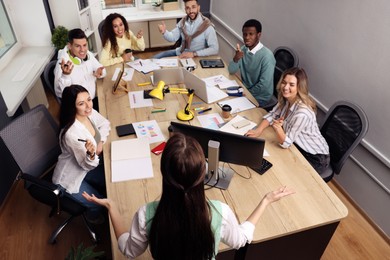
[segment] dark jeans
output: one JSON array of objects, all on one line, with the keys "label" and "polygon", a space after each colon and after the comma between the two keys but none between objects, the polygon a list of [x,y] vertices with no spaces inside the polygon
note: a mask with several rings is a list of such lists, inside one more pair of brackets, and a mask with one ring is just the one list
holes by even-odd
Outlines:
[{"label": "dark jeans", "polygon": [[[90,219],[94,219],[98,217],[105,211],[104,207],[88,201],[81,195],[85,191],[90,195],[94,194],[97,198],[102,198],[106,197],[106,187],[105,183],[104,164],[99,164],[96,168],[88,172],[81,184],[80,188],[79,193],[75,193],[71,194],[75,199],[81,202],[87,209],[86,215]],[[103,158],[100,159],[103,160]]]},{"label": "dark jeans", "polygon": [[324,171],[329,165],[330,161],[330,155],[328,154],[311,154],[305,151],[300,147],[296,144],[295,145],[302,154],[317,172],[320,173]]}]

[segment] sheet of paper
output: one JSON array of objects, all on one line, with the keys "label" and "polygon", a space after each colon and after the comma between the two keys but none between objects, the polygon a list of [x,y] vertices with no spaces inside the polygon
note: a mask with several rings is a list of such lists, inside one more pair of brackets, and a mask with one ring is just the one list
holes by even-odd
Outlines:
[{"label": "sheet of paper", "polygon": [[239,97],[219,102],[218,101],[218,105],[221,107],[226,104],[230,105],[232,107],[231,114],[233,114],[244,111],[250,109],[257,107],[249,100],[249,99],[244,96],[243,97]]},{"label": "sheet of paper", "polygon": [[142,90],[140,91],[136,91],[128,92],[129,101],[130,103],[130,107],[133,108],[149,107],[153,106],[153,102],[152,99],[145,99],[144,96],[144,91]]},{"label": "sheet of paper", "polygon": [[157,120],[149,120],[151,121],[134,122],[132,123],[135,131],[138,138],[145,138],[149,140],[149,143],[153,143],[160,142],[164,141],[165,139],[156,121]]},{"label": "sheet of paper", "polygon": [[211,113],[213,114],[202,115],[198,115],[197,118],[199,121],[202,127],[217,130],[219,130],[219,125],[223,123],[224,123],[224,121],[220,115],[221,114],[215,113]]},{"label": "sheet of paper", "polygon": [[152,63],[153,62],[159,66],[162,67],[178,67],[178,59],[173,59],[165,58],[163,59],[152,59]]},{"label": "sheet of paper", "polygon": [[[237,115],[233,118],[227,123],[220,128],[221,131],[227,132],[240,135],[243,135],[251,129],[255,128],[257,124],[239,115]],[[247,120],[249,123],[249,125],[243,127],[238,129],[233,126],[233,124],[243,120]]]},{"label": "sheet of paper", "polygon": [[127,140],[112,141],[111,146],[111,158],[112,182],[116,182],[129,180],[150,178],[153,177],[153,170],[151,158],[149,149],[150,149],[149,143],[147,139],[125,139]]},{"label": "sheet of paper", "polygon": [[218,75],[214,76],[208,77],[203,79],[207,84],[208,85],[213,86],[217,86],[221,89],[225,89],[229,87],[238,86],[239,86],[237,82],[235,80],[231,80],[226,77],[223,75]]},{"label": "sheet of paper", "polygon": [[146,74],[155,70],[161,69],[160,66],[159,66],[151,60],[149,59],[138,59],[136,60],[131,62],[125,63],[128,65],[138,71]]},{"label": "sheet of paper", "polygon": [[[134,69],[132,68],[126,68],[125,67],[124,72],[122,76],[122,79],[126,81],[131,81],[133,77],[134,73]],[[112,78],[111,80],[113,81],[117,81],[116,80],[121,69],[120,68],[116,68]]]}]

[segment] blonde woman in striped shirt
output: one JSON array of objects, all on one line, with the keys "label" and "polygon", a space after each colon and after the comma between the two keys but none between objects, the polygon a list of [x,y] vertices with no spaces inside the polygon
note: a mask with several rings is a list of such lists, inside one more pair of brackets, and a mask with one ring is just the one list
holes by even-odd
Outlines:
[{"label": "blonde woman in striped shirt", "polygon": [[316,119],[316,106],[314,101],[309,97],[308,88],[308,79],[304,69],[295,67],[287,70],[283,73],[277,85],[278,95],[278,103],[268,114],[264,116],[264,119],[256,129],[248,131],[246,135],[252,137],[256,137],[260,136],[265,128],[272,126],[278,138],[280,146],[284,148],[288,148],[294,143],[296,146],[317,172],[320,172],[328,166],[330,161],[329,148],[325,139],[321,134]]}]

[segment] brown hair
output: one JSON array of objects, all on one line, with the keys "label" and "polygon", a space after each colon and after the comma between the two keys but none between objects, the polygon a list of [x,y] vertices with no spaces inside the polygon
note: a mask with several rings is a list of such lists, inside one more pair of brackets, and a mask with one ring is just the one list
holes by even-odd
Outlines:
[{"label": "brown hair", "polygon": [[180,133],[174,133],[167,143],[161,158],[161,171],[163,178],[163,184],[162,195],[152,222],[149,239],[151,252],[154,259],[212,259],[214,256],[214,235],[211,229],[211,211],[206,201],[203,182],[206,170],[205,159],[201,146],[194,138],[186,136]]}]

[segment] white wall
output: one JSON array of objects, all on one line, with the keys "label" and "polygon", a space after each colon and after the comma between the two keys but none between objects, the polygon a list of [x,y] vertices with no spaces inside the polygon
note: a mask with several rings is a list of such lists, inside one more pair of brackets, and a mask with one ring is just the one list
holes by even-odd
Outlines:
[{"label": "white wall", "polygon": [[51,46],[51,34],[49,25],[42,0],[4,0],[5,4],[10,12],[10,17],[12,20],[14,28],[23,46]]},{"label": "white wall", "polygon": [[386,233],[390,236],[390,213],[384,211],[390,205],[390,132],[387,128],[390,124],[390,89],[387,85],[390,66],[388,62],[390,55],[390,2],[385,0],[370,1],[336,0],[323,1],[301,0],[288,1],[278,0],[269,1],[263,0],[211,0],[211,14],[218,30],[227,41],[221,40],[221,56],[233,53],[231,45],[239,40],[242,25],[247,19],[254,18],[260,20],[263,25],[262,42],[272,50],[281,45],[290,47],[296,51],[299,57],[301,67],[305,68],[309,75],[310,91],[320,108],[325,111],[337,100],[346,99],[358,104],[364,109],[368,116],[370,123],[369,131],[361,146],[353,154],[354,161],[350,160],[345,166],[340,176],[336,178],[339,182],[355,200]]}]

